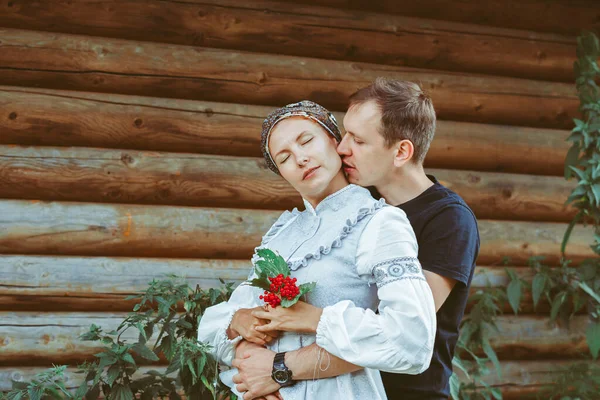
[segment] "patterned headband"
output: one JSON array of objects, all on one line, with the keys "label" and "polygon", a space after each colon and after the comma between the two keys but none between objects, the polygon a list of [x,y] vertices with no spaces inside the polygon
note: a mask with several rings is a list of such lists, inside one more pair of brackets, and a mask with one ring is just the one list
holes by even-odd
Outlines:
[{"label": "patterned headband", "polygon": [[269,140],[271,132],[277,123],[287,118],[299,116],[311,119],[319,124],[340,143],[341,139],[341,133],[335,117],[326,109],[318,104],[307,100],[289,104],[284,107],[279,108],[275,110],[263,121],[261,137],[261,147],[267,166],[275,173],[280,174],[278,169],[272,157],[268,148]]}]

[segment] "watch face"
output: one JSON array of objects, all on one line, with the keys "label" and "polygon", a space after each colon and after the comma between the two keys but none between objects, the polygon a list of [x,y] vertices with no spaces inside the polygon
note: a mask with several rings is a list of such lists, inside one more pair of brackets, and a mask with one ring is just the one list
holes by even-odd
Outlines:
[{"label": "watch face", "polygon": [[278,370],[273,373],[273,377],[276,382],[281,384],[282,383],[286,383],[289,379],[289,373],[286,371],[282,370]]}]

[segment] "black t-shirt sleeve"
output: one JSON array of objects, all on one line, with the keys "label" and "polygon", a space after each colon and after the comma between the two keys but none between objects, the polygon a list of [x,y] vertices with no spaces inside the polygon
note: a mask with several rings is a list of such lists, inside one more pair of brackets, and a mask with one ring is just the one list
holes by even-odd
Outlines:
[{"label": "black t-shirt sleeve", "polygon": [[445,207],[429,220],[418,238],[419,252],[419,261],[424,269],[467,285],[476,259],[479,251],[479,234],[475,217],[468,208],[460,204],[452,204]]}]

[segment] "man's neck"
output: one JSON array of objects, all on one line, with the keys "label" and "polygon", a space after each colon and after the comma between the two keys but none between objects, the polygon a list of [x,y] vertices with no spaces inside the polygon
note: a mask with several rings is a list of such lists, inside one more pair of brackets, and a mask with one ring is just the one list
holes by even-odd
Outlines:
[{"label": "man's neck", "polygon": [[402,169],[395,170],[389,177],[387,181],[382,184],[376,186],[377,192],[384,198],[388,204],[396,206],[411,200],[418,196],[434,184],[426,175],[422,166],[406,166]]}]

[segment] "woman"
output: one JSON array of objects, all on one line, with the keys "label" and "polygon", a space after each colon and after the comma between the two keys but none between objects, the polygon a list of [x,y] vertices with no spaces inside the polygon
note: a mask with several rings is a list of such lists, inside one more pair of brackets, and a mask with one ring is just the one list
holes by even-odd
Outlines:
[{"label": "woman", "polygon": [[[260,289],[240,284],[229,301],[207,309],[200,323],[198,339],[214,346],[214,354],[221,363],[231,365],[237,343],[243,339],[264,343],[275,352],[284,353],[315,343],[327,352],[344,360],[365,368],[329,379],[300,381],[284,380],[279,393],[283,399],[322,399],[328,397],[350,399],[386,399],[378,370],[416,374],[426,370],[431,357],[435,332],[435,311],[433,298],[416,257],[418,252],[415,235],[403,211],[374,199],[366,189],[348,183],[343,173],[341,160],[335,149],[342,136],[333,115],[315,103],[304,101],[275,110],[263,123],[262,150],[268,167],[288,181],[304,198],[305,211],[285,211],[265,235],[259,248],[268,248],[278,252],[287,262],[298,284],[315,281],[317,288],[305,296],[306,303],[297,304],[303,311],[296,325],[303,327],[297,332],[285,332],[278,337],[276,332],[264,332],[237,325],[234,317],[238,310],[261,306]],[[285,315],[286,310],[278,307],[273,314],[271,326]],[[234,370],[221,374],[222,381],[233,388],[232,377]],[[246,332],[244,338],[237,332]]]}]

